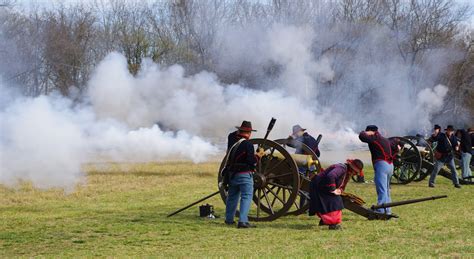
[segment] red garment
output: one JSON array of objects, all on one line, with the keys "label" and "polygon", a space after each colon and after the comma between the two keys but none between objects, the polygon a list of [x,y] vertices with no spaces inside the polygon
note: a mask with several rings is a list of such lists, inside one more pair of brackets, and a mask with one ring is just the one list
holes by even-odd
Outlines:
[{"label": "red garment", "polygon": [[325,214],[317,213],[318,217],[320,217],[324,224],[328,225],[332,225],[339,224],[342,222],[342,210],[336,210],[338,211],[333,211]]}]

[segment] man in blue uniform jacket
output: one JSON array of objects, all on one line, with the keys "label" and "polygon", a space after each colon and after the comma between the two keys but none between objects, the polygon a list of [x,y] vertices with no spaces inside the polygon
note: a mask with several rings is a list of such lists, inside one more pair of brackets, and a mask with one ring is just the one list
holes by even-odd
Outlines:
[{"label": "man in blue uniform jacket", "polygon": [[430,142],[438,142],[435,151],[436,162],[430,177],[429,182],[429,187],[435,188],[435,180],[437,175],[443,166],[447,164],[451,172],[453,185],[457,188],[461,188],[457,175],[454,159],[454,152],[458,147],[458,143],[456,138],[454,135],[454,127],[450,124],[445,130],[446,133],[442,133],[440,125],[435,125],[434,132],[430,139]]},{"label": "man in blue uniform jacket", "polygon": [[228,137],[228,152],[231,156],[228,161],[230,168],[231,175],[229,183],[228,195],[226,202],[226,214],[225,223],[229,225],[235,224],[234,219],[239,201],[240,197],[240,204],[238,228],[249,228],[256,227],[248,223],[248,215],[253,195],[253,173],[255,170],[258,157],[255,153],[254,146],[248,141],[252,132],[257,131],[252,128],[251,122],[247,121],[243,121],[240,127],[236,127],[238,130],[229,134]]},{"label": "man in blue uniform jacket", "polygon": [[[389,140],[381,135],[378,131],[378,127],[374,125],[367,126],[365,131],[360,132],[359,139],[363,142],[368,143],[369,148],[375,173],[374,179],[377,195],[377,204],[389,203],[391,202],[390,187],[390,178],[392,177],[394,168],[393,163],[394,148]],[[377,212],[391,214],[391,208],[385,209],[378,209]]]},{"label": "man in blue uniform jacket", "polygon": [[[290,138],[306,145],[313,151],[314,151],[317,156],[320,157],[320,151],[316,139],[306,132],[305,133],[306,129],[303,128],[299,125],[295,125],[292,129],[293,132],[290,136]],[[301,146],[291,146],[296,149],[295,154],[303,154],[308,155],[302,148]]]}]

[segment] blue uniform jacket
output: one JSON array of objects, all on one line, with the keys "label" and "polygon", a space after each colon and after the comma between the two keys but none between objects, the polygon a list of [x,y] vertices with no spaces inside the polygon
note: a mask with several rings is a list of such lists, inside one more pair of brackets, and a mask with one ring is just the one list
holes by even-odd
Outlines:
[{"label": "blue uniform jacket", "polygon": [[[390,164],[393,162],[394,148],[389,140],[381,135],[379,132],[375,132],[372,136],[365,133],[367,132],[363,131],[359,135],[359,139],[363,142],[368,143],[369,148],[371,155],[373,164],[380,160],[388,162]],[[396,143],[392,144],[395,145]]]},{"label": "blue uniform jacket", "polygon": [[[255,152],[254,146],[247,140],[243,140],[240,144],[235,154],[235,163],[231,166],[231,170],[237,173],[241,172],[254,171],[256,167],[257,159]],[[228,150],[238,141],[243,137],[239,136],[237,131],[228,134]]]},{"label": "blue uniform jacket", "polygon": [[[306,145],[315,152],[315,154],[319,157],[320,157],[320,153],[316,139],[307,133],[306,132],[300,137],[298,137],[293,140],[295,140],[305,144]],[[300,147],[296,146],[291,146],[294,147],[296,149],[295,153],[297,154],[301,154],[310,155],[305,153],[301,146]]]}]

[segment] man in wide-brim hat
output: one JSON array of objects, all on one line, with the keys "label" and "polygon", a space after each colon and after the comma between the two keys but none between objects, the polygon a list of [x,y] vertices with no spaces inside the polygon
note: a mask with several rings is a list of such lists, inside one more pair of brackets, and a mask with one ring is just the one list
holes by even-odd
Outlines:
[{"label": "man in wide-brim hat", "polygon": [[449,126],[445,129],[445,133],[441,132],[440,127],[435,126],[434,131],[430,139],[430,142],[438,142],[435,151],[435,155],[436,161],[433,170],[429,179],[428,187],[435,188],[435,180],[437,175],[443,166],[447,165],[451,172],[451,176],[453,184],[457,188],[461,188],[457,175],[454,159],[454,152],[458,147],[458,143],[456,138],[454,135],[454,127],[451,125],[447,125]]},{"label": "man in wide-brim hat", "polygon": [[[286,144],[291,147],[295,148],[295,154],[312,155],[312,154],[303,149],[303,144],[310,148],[316,155],[316,156],[320,157],[320,151],[318,146],[319,144],[317,140],[312,136],[306,132],[306,128],[302,128],[299,124],[292,126],[292,133],[288,139],[293,140]],[[298,170],[302,175],[308,176],[309,172],[315,172],[317,168],[313,165],[309,168],[306,166],[299,166]],[[307,201],[305,197],[301,195],[300,200],[300,207],[303,207]]]},{"label": "man in wide-brim hat", "polygon": [[228,194],[226,202],[226,214],[225,223],[228,225],[235,225],[234,219],[239,201],[240,200],[239,221],[237,225],[238,228],[247,228],[254,227],[253,225],[249,224],[248,215],[253,196],[253,174],[255,170],[258,157],[255,153],[254,146],[249,141],[252,132],[255,132],[250,121],[243,121],[241,126],[236,126],[237,131],[230,133],[228,137],[228,155],[227,164],[230,173],[229,180]]},{"label": "man in wide-brim hat", "polygon": [[340,224],[342,221],[342,209],[344,208],[342,199],[340,196],[344,190],[349,180],[352,176],[362,174],[364,165],[362,161],[358,159],[348,159],[345,163],[335,164],[318,174],[311,180],[310,187],[310,198],[309,215],[312,216],[316,214],[320,219],[319,225],[328,225],[330,230],[335,230],[340,229]]}]

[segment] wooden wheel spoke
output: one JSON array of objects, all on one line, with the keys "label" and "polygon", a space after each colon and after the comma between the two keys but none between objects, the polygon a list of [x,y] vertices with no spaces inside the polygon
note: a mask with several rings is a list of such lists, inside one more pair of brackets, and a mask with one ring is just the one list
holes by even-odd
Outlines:
[{"label": "wooden wheel spoke", "polygon": [[268,205],[269,210],[270,208],[271,214],[275,214],[271,205],[270,204],[267,194],[268,193],[264,191],[264,196],[266,201]]},{"label": "wooden wheel spoke", "polygon": [[268,184],[279,187],[285,190],[292,190],[292,187],[290,186],[286,186],[272,182]]},{"label": "wooden wheel spoke", "polygon": [[270,159],[265,165],[263,169],[264,170],[260,172],[263,173],[265,176],[265,172],[267,168],[269,163],[267,163],[273,159],[273,154],[275,150],[275,147],[272,147],[271,150],[270,155],[268,156]]},{"label": "wooden wheel spoke", "polygon": [[274,196],[273,200],[271,204],[272,207],[277,199],[284,205],[284,202],[278,195],[281,189],[279,186],[278,189],[276,193],[275,192],[274,193],[272,189],[267,189],[271,192],[269,193],[272,193]]},{"label": "wooden wheel spoke", "polygon": [[[257,213],[257,218],[259,218],[260,210],[261,201],[259,198],[257,201],[257,211],[256,215]],[[260,197],[261,191],[261,189],[258,189],[257,194],[258,192],[258,197]]]},{"label": "wooden wheel spoke", "polygon": [[276,169],[283,164],[284,161],[285,163],[285,160],[279,160],[272,168],[267,170],[261,173],[265,174],[263,175],[267,175],[271,172]]}]

